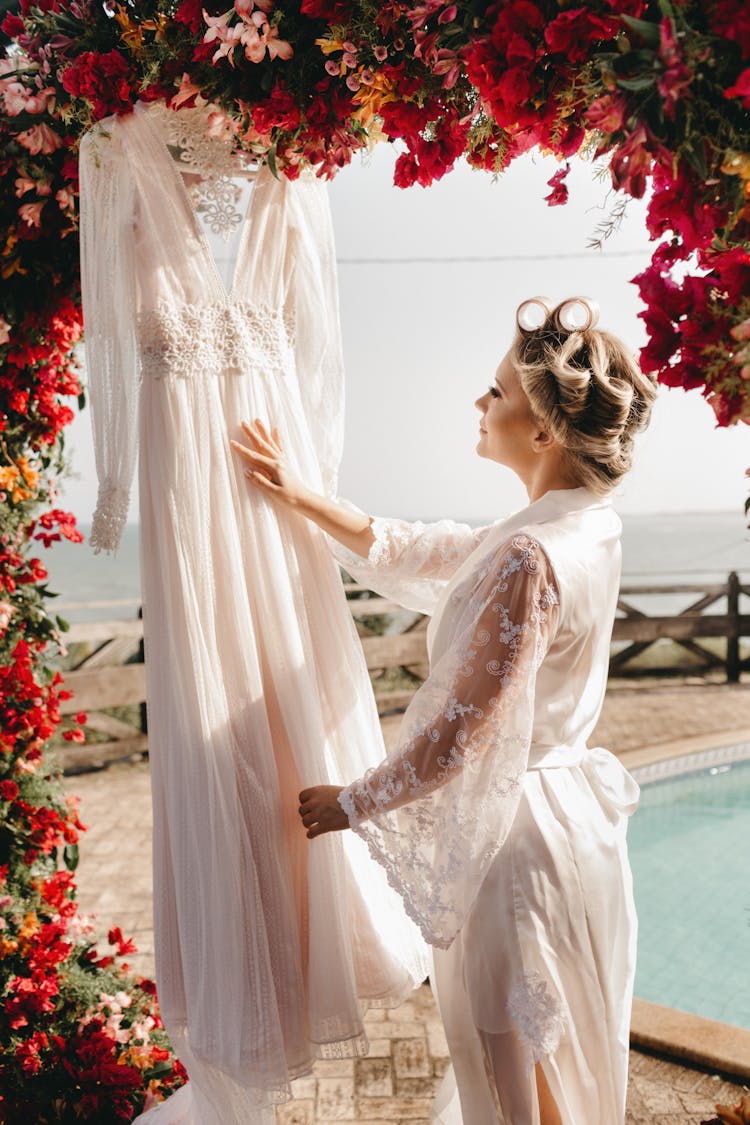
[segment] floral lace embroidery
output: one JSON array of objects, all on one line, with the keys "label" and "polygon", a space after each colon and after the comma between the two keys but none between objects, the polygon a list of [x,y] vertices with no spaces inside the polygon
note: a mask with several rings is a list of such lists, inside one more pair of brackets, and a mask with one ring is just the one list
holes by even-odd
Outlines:
[{"label": "floral lace embroidery", "polygon": [[[374,519],[371,524],[375,539],[369,553],[368,564],[374,568],[391,568],[398,567],[402,557],[408,554],[408,568],[411,573],[425,577],[450,576],[476,546],[476,541],[469,535],[451,534],[451,526],[448,521],[442,521],[435,526],[404,523],[400,521]],[[415,526],[422,531],[415,539]]]},{"label": "floral lace embroidery", "polygon": [[[446,948],[461,925],[494,854],[502,844],[501,829],[509,830],[526,765],[534,705],[526,696],[539,659],[548,641],[549,609],[557,603],[557,592],[551,584],[527,591],[528,603],[516,621],[503,598],[520,572],[541,577],[538,543],[524,535],[513,540],[498,572],[492,577],[478,617],[471,618],[471,641],[452,649],[433,671],[405,715],[399,748],[382,764],[342,791],[339,800],[356,832],[365,839],[374,858],[384,867],[391,883],[401,894],[408,912],[431,944]],[[461,774],[465,791],[441,794],[434,792]]]},{"label": "floral lace embroidery", "polygon": [[126,522],[129,505],[129,490],[104,481],[100,487],[89,541],[95,553],[114,551],[119,543]]},{"label": "floral lace embroidery", "polygon": [[257,367],[287,372],[294,369],[293,320],[288,310],[273,310],[257,303],[237,302],[227,303],[217,302],[204,305],[159,305],[139,317],[139,336],[143,374],[155,378],[205,378],[220,374],[239,374]]},{"label": "floral lace embroidery", "polygon": [[529,1068],[556,1051],[565,1030],[565,1016],[559,1000],[551,994],[544,978],[538,972],[524,972],[512,990],[507,1001],[507,1009],[516,1026],[517,1031],[529,1058]]},{"label": "floral lace embroidery", "polygon": [[176,111],[168,109],[163,103],[157,102],[151,105],[149,111],[158,122],[182,172],[190,173],[200,178],[186,185],[194,201],[196,209],[213,232],[227,241],[242,221],[242,217],[236,205],[240,193],[231,178],[244,172],[242,154],[234,151],[229,143],[220,136],[210,136],[208,114],[205,108],[189,108]]}]

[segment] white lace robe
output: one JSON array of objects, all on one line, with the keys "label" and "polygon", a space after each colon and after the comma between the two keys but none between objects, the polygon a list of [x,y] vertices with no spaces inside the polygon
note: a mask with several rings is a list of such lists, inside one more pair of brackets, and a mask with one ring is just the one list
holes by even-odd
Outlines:
[{"label": "white lace robe", "polygon": [[260,417],[278,429],[297,471],[316,489],[334,488],[343,427],[342,367],[332,232],[325,185],[307,173],[294,185],[263,168],[256,176],[238,233],[232,282],[221,278],[187,186],[204,176],[213,206],[233,197],[232,164],[221,141],[209,141],[200,113],[138,105],[132,115],[100,122],[81,145],[81,240],[87,371],[100,489],[91,542],[101,549],[115,549],[123,526],[137,454],[139,462],[144,621],[154,824],[154,909],[157,986],[164,1022],[192,1082],[152,1114],[161,1122],[201,1125],[246,1125],[273,1120],[273,1104],[289,1098],[291,1078],[308,1072],[315,1057],[359,1056],[368,1050],[362,1022],[363,1002],[396,1003],[427,974],[424,945],[362,843],[349,833],[310,848],[297,814],[299,789],[324,781],[342,783],[375,763],[384,751],[365,661],[325,537],[309,524],[281,512],[246,480],[229,444],[242,419]]},{"label": "white lace robe", "polygon": [[[406,712],[396,748],[383,762],[346,788],[340,798],[354,831],[366,841],[435,952],[434,979],[461,1096],[451,1098],[448,1084],[437,1101],[436,1120],[467,1125],[533,1125],[537,1121],[531,1064],[542,1060],[565,1125],[617,1125],[624,1120],[630,1004],[634,969],[635,923],[624,830],[637,799],[637,787],[611,753],[586,746],[602,706],[619,578],[619,521],[609,505],[582,489],[551,492],[508,520],[478,531],[446,522],[427,526],[375,520],[375,543],[366,562],[340,552],[341,561],[363,582],[411,607],[435,612],[428,631],[431,673]],[[496,1100],[487,1085],[480,1035],[499,1041],[502,1072]]]}]

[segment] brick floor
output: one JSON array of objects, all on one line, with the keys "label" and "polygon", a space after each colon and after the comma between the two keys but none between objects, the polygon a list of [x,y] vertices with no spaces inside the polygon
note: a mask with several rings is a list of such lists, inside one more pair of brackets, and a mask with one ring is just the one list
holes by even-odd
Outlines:
[{"label": "brick floor", "polygon": [[[294,1083],[294,1100],[278,1110],[277,1125],[330,1125],[334,1122],[361,1122],[365,1125],[428,1125],[430,1100],[447,1065],[447,1048],[430,990],[425,985],[397,1010],[371,1010],[365,1019],[372,1049],[366,1059],[326,1061],[316,1064],[314,1074]],[[89,829],[82,841],[78,881],[81,911],[97,914],[102,931],[115,924],[134,937],[141,952],[130,960],[139,972],[153,973],[153,945],[151,899],[151,814],[148,764],[140,762],[110,766],[108,770],[69,778],[66,787],[81,798],[81,816]],[[750,684],[736,685],[706,684],[615,686],[609,692],[594,740],[619,752],[724,730],[750,729]],[[709,1074],[631,1050],[627,1125],[695,1125],[710,1116],[716,1101],[732,1104],[738,1101],[743,1088]]]}]

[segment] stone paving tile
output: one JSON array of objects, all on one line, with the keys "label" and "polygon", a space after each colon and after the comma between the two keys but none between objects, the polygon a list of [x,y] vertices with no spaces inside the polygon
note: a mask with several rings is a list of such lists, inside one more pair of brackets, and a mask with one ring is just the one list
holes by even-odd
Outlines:
[{"label": "stone paving tile", "polygon": [[[364,1018],[372,1049],[367,1058],[354,1060],[325,1060],[316,1064],[313,1075],[293,1082],[294,1100],[277,1110],[277,1125],[332,1125],[336,1122],[360,1122],[364,1125],[428,1125],[430,1102],[448,1063],[446,1041],[429,988],[425,985],[397,1010],[371,1009]],[[101,932],[117,924],[139,944],[139,955],[129,958],[137,972],[153,975],[150,790],[148,765],[127,762],[100,772],[67,778],[67,791],[81,796],[81,820],[90,827],[82,839],[78,882],[81,912],[97,914]],[[733,686],[718,684],[685,685],[617,686],[609,691],[594,742],[622,751],[704,733],[750,727],[750,683]],[[736,1103],[744,1089],[739,1084],[632,1050],[626,1125],[694,1125],[711,1116],[715,1102]]]}]

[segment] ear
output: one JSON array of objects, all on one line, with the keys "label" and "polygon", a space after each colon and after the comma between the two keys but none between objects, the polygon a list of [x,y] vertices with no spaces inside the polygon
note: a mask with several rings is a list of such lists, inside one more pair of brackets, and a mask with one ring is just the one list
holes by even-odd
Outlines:
[{"label": "ear", "polygon": [[551,449],[557,445],[557,441],[550,431],[545,429],[537,430],[532,439],[533,450],[538,453],[542,453]]}]

